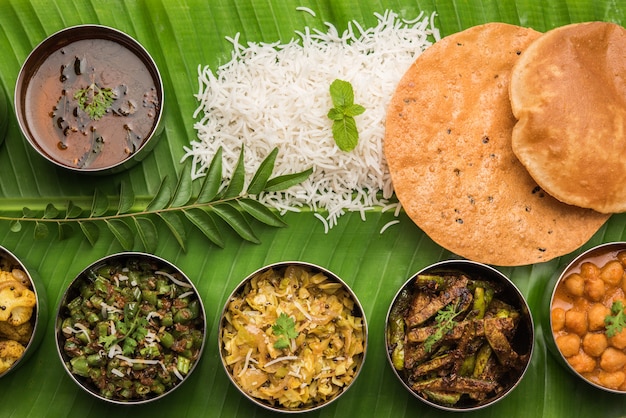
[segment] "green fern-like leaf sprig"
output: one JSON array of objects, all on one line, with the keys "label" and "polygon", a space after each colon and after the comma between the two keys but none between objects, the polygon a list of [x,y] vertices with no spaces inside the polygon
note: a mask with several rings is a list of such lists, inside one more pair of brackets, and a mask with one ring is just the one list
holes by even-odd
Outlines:
[{"label": "green fern-like leaf sprig", "polygon": [[48,203],[42,214],[25,207],[21,218],[0,216],[0,220],[10,220],[13,233],[21,231],[24,223],[34,222],[34,239],[43,239],[49,235],[49,225],[57,224],[60,239],[66,238],[77,227],[93,246],[99,238],[102,225],[106,226],[125,250],[131,250],[135,244],[135,235],[139,238],[146,251],[154,253],[158,240],[158,233],[154,220],[159,219],[166,225],[182,249],[186,250],[185,222],[189,222],[202,232],[211,242],[220,247],[225,246],[219,226],[226,226],[233,230],[243,239],[255,243],[260,243],[250,223],[252,218],[268,226],[283,227],[286,223],[272,210],[252,197],[261,193],[282,191],[307,179],[312,174],[312,169],[293,174],[271,177],[278,151],[276,147],[261,163],[247,187],[245,187],[245,169],[243,161],[243,147],[230,180],[222,180],[222,149],[220,148],[213,158],[197,195],[193,190],[193,181],[187,169],[180,175],[174,187],[164,177],[156,194],[143,210],[134,209],[135,197],[132,191],[125,183],[121,183],[117,207],[112,210],[108,197],[96,188],[91,203],[91,208],[87,211],[69,201],[63,211],[59,210],[53,203]]}]

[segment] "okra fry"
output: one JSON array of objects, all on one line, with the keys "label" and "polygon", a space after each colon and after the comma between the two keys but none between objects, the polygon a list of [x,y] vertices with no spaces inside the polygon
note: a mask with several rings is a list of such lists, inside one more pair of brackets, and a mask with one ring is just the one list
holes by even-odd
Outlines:
[{"label": "okra fry", "polygon": [[489,303],[488,297],[484,287],[479,286],[474,289],[473,311],[475,312],[475,318],[480,319],[484,317],[486,310],[487,306]]},{"label": "okra fry", "polygon": [[[461,338],[467,326],[469,327],[469,331],[477,337],[481,337],[485,336],[485,327],[490,326],[494,326],[501,330],[508,332],[513,331],[516,322],[511,318],[487,318],[485,319],[479,319],[457,322],[455,325],[445,336],[445,341],[457,340]],[[413,343],[418,343],[423,342],[437,330],[437,325],[411,329],[407,334],[407,341]]]},{"label": "okra fry", "polygon": [[459,353],[455,352],[449,352],[444,355],[436,357],[434,357],[427,361],[422,363],[413,369],[413,377],[425,376],[434,371],[436,371],[448,366],[454,362],[458,356]]},{"label": "okra fry", "polygon": [[430,399],[440,404],[447,405],[454,405],[460,400],[461,394],[459,393],[440,391],[424,390],[424,394]]},{"label": "okra fry", "polygon": [[[388,329],[389,352],[394,366],[413,390],[436,403],[448,405],[478,403],[499,392],[510,371],[520,365],[525,358],[514,351],[511,341],[519,323],[520,313],[502,298],[502,288],[495,283],[460,273],[447,272],[440,274],[419,274],[402,294],[402,306],[409,305],[403,310],[394,304],[390,311]],[[403,362],[400,366],[395,350],[399,345],[402,349]],[[402,322],[397,316],[403,311]]]},{"label": "okra fry", "polygon": [[416,279],[415,284],[418,288],[423,288],[437,290],[442,290],[448,287],[452,278],[443,275],[429,274],[419,274]]},{"label": "okra fry", "polygon": [[404,315],[410,301],[410,293],[403,289],[396,303],[391,310],[389,317],[388,340],[393,349],[391,356],[394,367],[398,370],[402,370],[404,367],[404,346],[405,336]]},{"label": "okra fry", "polygon": [[435,391],[444,391],[469,394],[474,393],[484,393],[493,390],[497,387],[497,383],[490,381],[466,377],[459,376],[453,379],[443,378],[435,378],[421,381],[413,384],[413,389],[420,391],[426,390]]},{"label": "okra fry", "polygon": [[482,345],[477,354],[472,376],[476,378],[480,377],[484,372],[490,357],[493,351],[488,343]]},{"label": "okra fry", "polygon": [[434,316],[439,311],[458,298],[463,292],[467,292],[467,278],[463,276],[449,287],[443,292],[433,299],[422,309],[418,311],[413,311],[411,315],[407,318],[407,325],[410,327],[418,326]]},{"label": "okra fry", "polygon": [[522,363],[520,356],[513,350],[505,334],[499,329],[490,325],[486,327],[485,333],[486,339],[496,355],[500,363],[508,367],[515,368],[521,367]]}]

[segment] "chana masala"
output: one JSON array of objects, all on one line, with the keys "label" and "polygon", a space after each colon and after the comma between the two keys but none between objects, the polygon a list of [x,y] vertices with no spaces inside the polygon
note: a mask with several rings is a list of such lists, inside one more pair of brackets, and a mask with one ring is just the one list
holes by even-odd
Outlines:
[{"label": "chana masala", "polygon": [[551,304],[551,322],[552,330],[557,347],[572,369],[594,384],[618,391],[626,391],[626,314],[624,310],[626,303],[626,280],[625,276],[626,260],[626,251],[609,251],[586,258],[566,272],[556,287]]}]

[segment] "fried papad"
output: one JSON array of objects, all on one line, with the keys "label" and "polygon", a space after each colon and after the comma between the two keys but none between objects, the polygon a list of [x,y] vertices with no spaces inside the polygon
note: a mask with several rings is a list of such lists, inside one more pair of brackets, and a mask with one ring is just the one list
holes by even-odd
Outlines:
[{"label": "fried papad", "polygon": [[512,140],[513,151],[535,180],[545,191],[563,202],[607,213],[626,212],[626,160],[622,154],[626,147],[626,29],[614,23],[602,22],[587,22],[563,26],[549,31],[531,44],[511,70],[510,96],[513,113],[520,120],[513,129]]},{"label": "fried papad", "polygon": [[384,148],[396,195],[409,216],[431,239],[448,250],[471,260],[502,266],[522,265],[546,261],[575,250],[587,241],[607,219],[607,215],[561,203],[541,190],[515,156],[511,148],[511,132],[515,122],[508,95],[508,87],[511,67],[530,43],[542,34],[534,30],[501,23],[488,23],[446,37],[429,48],[419,56],[401,80],[388,107]]}]

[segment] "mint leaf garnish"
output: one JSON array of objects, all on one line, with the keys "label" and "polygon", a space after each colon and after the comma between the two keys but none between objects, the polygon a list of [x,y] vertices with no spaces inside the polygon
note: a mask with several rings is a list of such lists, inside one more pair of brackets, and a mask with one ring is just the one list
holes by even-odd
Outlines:
[{"label": "mint leaf garnish", "polygon": [[362,106],[354,103],[354,93],[352,85],[347,81],[336,79],[330,84],[330,93],[334,108],[330,109],[327,115],[329,119],[333,120],[332,130],[334,139],[338,147],[343,151],[349,152],[357,146],[359,137],[354,117],[362,114],[366,109]]}]

